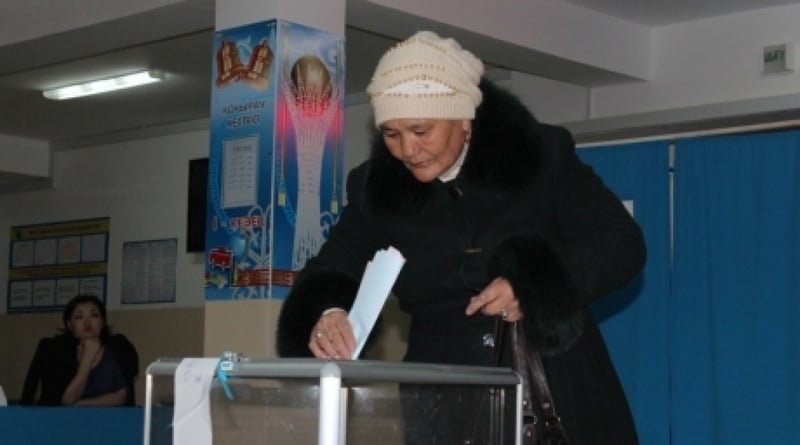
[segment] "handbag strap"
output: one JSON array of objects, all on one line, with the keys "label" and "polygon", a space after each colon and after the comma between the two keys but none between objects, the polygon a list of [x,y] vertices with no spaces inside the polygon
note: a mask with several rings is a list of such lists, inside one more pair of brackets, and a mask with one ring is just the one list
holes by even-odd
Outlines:
[{"label": "handbag strap", "polygon": [[555,405],[551,394],[541,357],[537,350],[527,346],[526,336],[521,322],[516,322],[512,332],[515,351],[515,356],[525,357],[527,361],[526,365],[530,370],[531,382],[531,386],[539,403],[544,422],[545,429],[551,433],[557,433],[563,443],[566,443],[566,436],[561,420],[556,411]]},{"label": "handbag strap", "polygon": [[[533,394],[533,390],[532,385],[534,381],[532,374],[531,364],[529,355],[524,347],[524,336],[522,346],[519,342],[519,336],[517,332],[517,323],[514,321],[511,332],[511,340],[513,363],[513,368],[520,375],[522,386],[522,445],[537,445],[537,434],[536,427],[538,422],[532,398]],[[507,323],[501,319],[498,319],[499,329],[502,332]],[[495,357],[502,360],[502,348],[501,355]]]},{"label": "handbag strap", "polygon": [[[536,397],[544,423],[544,429],[551,437],[553,443],[567,444],[566,435],[560,418],[557,413],[549,387],[540,354],[534,349],[528,347],[523,325],[520,321],[511,323],[511,340],[513,352],[513,367],[521,376],[523,391],[523,404],[522,409],[523,423],[522,440],[525,445],[539,444],[536,429],[537,419],[531,396]],[[498,319],[497,323],[495,341],[496,347],[494,356],[496,365],[501,364],[505,337],[505,321]]]}]

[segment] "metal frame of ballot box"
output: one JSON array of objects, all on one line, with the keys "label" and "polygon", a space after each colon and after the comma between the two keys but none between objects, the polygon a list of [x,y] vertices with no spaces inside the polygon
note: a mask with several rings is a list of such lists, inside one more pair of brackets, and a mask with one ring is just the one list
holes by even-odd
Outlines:
[{"label": "metal frame of ballot box", "polygon": [[[516,372],[508,368],[377,361],[371,360],[346,360],[338,361],[307,358],[292,359],[244,359],[236,361],[227,373],[227,379],[247,378],[319,379],[318,445],[345,445],[344,420],[341,413],[346,411],[346,395],[342,389],[349,381],[443,385],[466,385],[506,387],[516,386],[515,443],[521,445],[522,407],[522,381]],[[146,383],[143,445],[150,445],[153,398],[153,376],[174,376],[181,359],[159,359],[147,367]]]}]

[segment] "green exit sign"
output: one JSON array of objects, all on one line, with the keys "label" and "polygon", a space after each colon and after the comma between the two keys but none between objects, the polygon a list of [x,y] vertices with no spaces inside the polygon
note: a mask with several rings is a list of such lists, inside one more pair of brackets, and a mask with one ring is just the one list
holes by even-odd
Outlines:
[{"label": "green exit sign", "polygon": [[762,73],[766,74],[791,71],[795,71],[795,61],[796,57],[794,44],[779,44],[777,45],[771,45],[763,47],[762,56]]}]

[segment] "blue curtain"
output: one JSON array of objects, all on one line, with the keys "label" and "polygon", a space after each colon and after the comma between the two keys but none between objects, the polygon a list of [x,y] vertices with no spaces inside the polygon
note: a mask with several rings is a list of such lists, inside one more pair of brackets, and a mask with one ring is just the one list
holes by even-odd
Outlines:
[{"label": "blue curtain", "polygon": [[800,444],[800,251],[800,131],[782,132],[680,140],[676,143],[675,166],[675,193],[674,268],[672,278],[670,351],[672,443],[681,445]]},{"label": "blue curtain", "polygon": [[645,143],[577,149],[579,157],[596,171],[622,201],[632,201],[634,216],[644,232],[648,253],[647,263],[641,276],[628,286],[599,302],[591,309],[600,321],[600,326],[632,409],[641,443],[649,445],[667,445],[669,438],[668,313],[667,309],[669,290],[669,198],[668,142],[652,142]]}]

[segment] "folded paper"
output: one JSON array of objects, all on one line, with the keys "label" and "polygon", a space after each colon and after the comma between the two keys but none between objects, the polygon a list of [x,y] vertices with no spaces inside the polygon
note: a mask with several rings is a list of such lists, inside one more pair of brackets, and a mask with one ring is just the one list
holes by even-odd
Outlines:
[{"label": "folded paper", "polygon": [[352,358],[358,358],[393,286],[405,262],[403,255],[393,247],[377,251],[372,261],[371,260],[367,265],[353,305],[349,313],[348,318],[353,330],[356,342],[356,346]]}]

